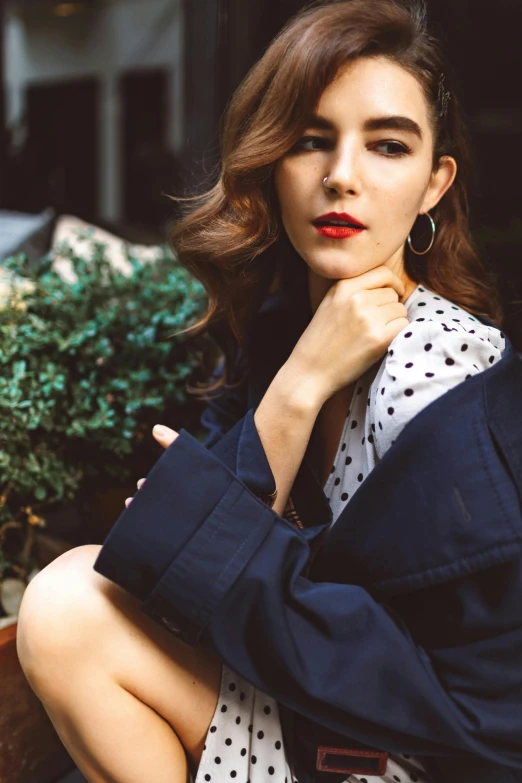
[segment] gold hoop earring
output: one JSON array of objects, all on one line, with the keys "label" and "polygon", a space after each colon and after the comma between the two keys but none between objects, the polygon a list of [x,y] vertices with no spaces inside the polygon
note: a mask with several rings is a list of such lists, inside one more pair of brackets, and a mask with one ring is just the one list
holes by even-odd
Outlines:
[{"label": "gold hoop earring", "polygon": [[428,211],[425,215],[430,221],[432,229],[432,238],[429,247],[424,251],[416,251],[413,247],[411,237],[411,232],[408,238],[408,244],[410,248],[415,255],[421,256],[427,254],[432,248],[435,240],[436,232],[436,224],[431,216]]}]

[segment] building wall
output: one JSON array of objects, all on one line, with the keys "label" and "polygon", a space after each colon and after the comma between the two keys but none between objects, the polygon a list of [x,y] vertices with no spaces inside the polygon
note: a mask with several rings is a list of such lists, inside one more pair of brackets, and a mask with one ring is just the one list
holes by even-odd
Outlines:
[{"label": "building wall", "polygon": [[97,6],[85,13],[65,18],[45,16],[39,8],[25,8],[23,13],[14,9],[8,12],[5,32],[7,120],[8,127],[18,127],[23,134],[24,98],[26,85],[97,76],[102,86],[102,99],[100,128],[101,170],[100,191],[101,217],[108,221],[118,221],[121,215],[119,140],[119,109],[117,88],[119,76],[130,70],[162,67],[170,72],[170,109],[168,139],[171,151],[179,154],[183,145],[183,39],[183,13],[181,0],[120,0],[114,4]]}]

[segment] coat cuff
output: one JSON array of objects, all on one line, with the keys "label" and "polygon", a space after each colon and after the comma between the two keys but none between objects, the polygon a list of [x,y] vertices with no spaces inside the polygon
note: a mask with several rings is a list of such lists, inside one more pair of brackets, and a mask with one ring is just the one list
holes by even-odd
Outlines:
[{"label": "coat cuff", "polygon": [[254,409],[250,409],[244,417],[238,446],[236,468],[236,476],[259,497],[268,503],[268,497],[276,495],[276,483],[254,421]]},{"label": "coat cuff", "polygon": [[[224,463],[182,428],[175,442],[162,455],[149,474],[145,483],[128,508],[124,510],[109,533],[94,565],[96,571],[117,584],[138,599],[145,602],[144,610],[167,625],[166,619],[176,627],[182,625],[182,635],[190,643],[195,643],[213,611],[268,532],[277,516],[245,486]],[[164,594],[170,595],[169,611],[172,615],[172,595],[179,594],[184,613],[181,618],[165,617]],[[197,574],[197,584],[193,582],[192,573]]]},{"label": "coat cuff", "polygon": [[234,480],[217,505],[204,521],[195,520],[197,529],[192,538],[174,560],[142,606],[144,612],[176,633],[188,644],[196,645],[226,593],[232,586],[268,534],[276,519],[275,515],[238,482]]},{"label": "coat cuff", "polygon": [[256,427],[254,420],[255,409],[251,407],[241,419],[215,442],[211,441],[211,445],[202,444],[210,451],[225,465],[253,492],[264,500],[276,490],[275,480]]}]

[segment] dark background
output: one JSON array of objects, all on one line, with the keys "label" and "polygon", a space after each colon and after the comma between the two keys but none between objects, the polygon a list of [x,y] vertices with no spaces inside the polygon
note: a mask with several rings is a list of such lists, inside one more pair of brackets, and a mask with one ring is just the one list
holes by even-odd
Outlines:
[{"label": "dark background", "polygon": [[[176,213],[161,191],[182,194],[211,181],[218,154],[219,121],[232,92],[281,27],[305,3],[296,0],[183,0],[185,49],[184,78],[184,152],[176,159],[165,154],[166,92],[162,72],[127,73],[119,86],[124,131],[121,136],[122,174],[125,197],[122,223],[108,227],[128,238],[149,237],[157,242],[164,239],[166,222]],[[471,191],[472,226],[485,258],[499,273],[504,304],[508,318],[505,328],[522,348],[522,194],[520,186],[522,178],[522,47],[520,43],[522,0],[427,0],[434,29],[443,40],[453,66],[472,136],[479,178]],[[95,160],[98,154],[93,131],[98,103],[96,82],[87,80],[68,91],[67,85],[50,85],[45,91],[40,87],[29,99],[29,127],[34,140],[28,161],[15,163],[7,158],[5,132],[0,141],[0,208],[36,212],[48,206],[103,224],[97,213]],[[68,122],[61,116],[66,105]],[[78,156],[79,139],[84,153]],[[47,175],[54,164],[54,177]]]}]

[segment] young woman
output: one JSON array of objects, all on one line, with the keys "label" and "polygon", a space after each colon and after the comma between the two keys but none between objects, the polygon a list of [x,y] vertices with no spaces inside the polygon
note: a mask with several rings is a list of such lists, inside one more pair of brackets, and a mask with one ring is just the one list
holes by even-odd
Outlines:
[{"label": "young woman", "polygon": [[[205,445],[216,457],[204,461],[183,433],[178,442],[187,455],[184,481],[158,468],[125,511],[104,547],[81,547],[59,558],[30,583],[20,612],[18,646],[22,667],[72,756],[89,781],[178,783],[191,772],[197,783],[223,781],[443,781],[456,780],[422,759],[454,745],[456,757],[479,748],[455,723],[455,708],[441,695],[409,635],[407,618],[371,602],[369,594],[352,585],[325,601],[306,578],[331,526],[349,531],[354,498],[379,462],[400,459],[395,443],[408,423],[438,398],[501,361],[506,345],[495,283],[481,265],[469,234],[466,193],[469,156],[461,111],[442,54],[427,30],[423,4],[378,0],[344,0],[313,5],[290,22],[246,78],[229,106],[223,133],[223,162],[219,182],[173,230],[172,240],[183,262],[206,284],[210,310],[194,330],[212,327],[227,360],[207,390],[211,402],[202,419],[211,431]],[[205,614],[199,595],[190,589],[192,573],[203,583],[226,546],[216,531],[251,528],[253,535],[276,514],[280,538],[290,547],[259,554],[233,605],[237,621],[221,639],[216,625],[203,646],[184,645],[172,616],[176,591],[179,616]],[[242,494],[218,503],[211,500],[222,463],[271,507],[270,513],[255,497],[256,523],[241,514]],[[277,584],[296,540],[308,553],[259,624],[248,610],[251,592],[268,594],[270,580]],[[342,728],[331,756],[346,742],[351,762],[327,768],[328,742],[303,742],[298,723],[287,723],[292,710],[317,721],[314,730]],[[182,558],[199,531],[189,500],[221,520],[198,544],[196,560]],[[325,591],[346,567],[331,555],[319,579]],[[225,570],[211,582],[210,596],[225,594],[233,582]],[[231,563],[255,548],[249,539],[228,554]],[[395,540],[386,562],[399,558],[409,541]],[[179,437],[165,427],[156,437],[167,448]],[[437,623],[437,600],[432,605],[431,634],[445,632]],[[172,561],[178,564],[176,579],[159,583]],[[427,490],[432,476],[420,471],[415,483],[423,489]],[[139,605],[153,596],[156,605],[148,618]],[[184,638],[198,640],[201,630],[190,624]],[[183,539],[165,555],[165,537]],[[384,493],[384,502],[392,525],[393,498]],[[218,652],[229,644],[232,668]],[[458,487],[452,501],[466,512]],[[354,586],[359,563],[351,562]]]}]

